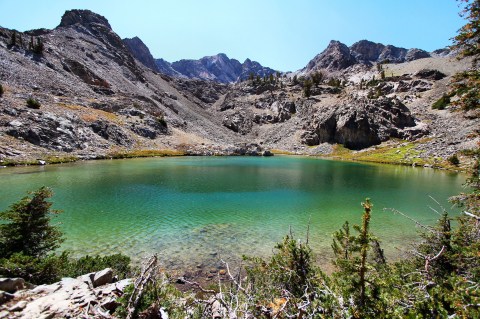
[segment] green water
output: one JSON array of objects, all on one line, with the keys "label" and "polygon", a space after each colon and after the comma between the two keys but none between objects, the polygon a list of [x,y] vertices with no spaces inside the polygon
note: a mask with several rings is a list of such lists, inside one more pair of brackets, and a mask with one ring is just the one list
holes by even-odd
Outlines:
[{"label": "green water", "polygon": [[344,220],[359,224],[362,211],[360,203],[365,197],[370,197],[374,204],[372,229],[381,240],[389,257],[397,258],[417,236],[415,226],[405,218],[382,209],[394,208],[409,214],[420,222],[433,223],[438,216],[429,207],[441,209],[429,196],[433,197],[448,209],[447,198],[461,191],[466,176],[428,169],[382,165],[370,165],[297,157],[277,157],[272,158],[250,157],[190,157],[95,161],[74,164],[0,169],[0,210],[4,210],[28,191],[44,185],[54,189],[54,208],[65,211],[54,221],[59,222],[66,236],[62,249],[72,250],[76,255],[98,253],[102,254],[122,252],[138,259],[154,252],[159,255],[167,268],[186,268],[198,265],[208,266],[222,258],[233,263],[243,254],[269,256],[274,246],[291,228],[297,237],[304,238],[310,223],[310,243],[321,262],[328,263],[332,232],[340,228]]}]

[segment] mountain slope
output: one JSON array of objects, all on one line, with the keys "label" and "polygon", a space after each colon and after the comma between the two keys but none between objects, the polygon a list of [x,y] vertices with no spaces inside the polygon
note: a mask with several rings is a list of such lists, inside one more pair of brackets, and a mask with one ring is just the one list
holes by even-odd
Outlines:
[{"label": "mountain slope", "polygon": [[[216,119],[204,110],[204,105],[196,102],[194,97],[187,98],[189,93],[179,91],[175,86],[136,61],[120,38],[113,31],[105,18],[86,10],[72,10],[65,13],[59,26],[53,30],[45,30],[15,35],[23,40],[14,45],[10,44],[14,31],[0,28],[0,71],[2,84],[5,89],[0,107],[0,152],[3,156],[30,157],[43,156],[42,154],[66,153],[85,158],[106,156],[113,152],[140,149],[154,149],[177,148],[179,144],[185,145],[210,144],[225,146],[234,144],[238,139]],[[44,50],[40,55],[30,51],[25,42],[33,34],[34,41],[43,38]],[[40,103],[39,109],[26,106],[29,98],[36,100]]]}]

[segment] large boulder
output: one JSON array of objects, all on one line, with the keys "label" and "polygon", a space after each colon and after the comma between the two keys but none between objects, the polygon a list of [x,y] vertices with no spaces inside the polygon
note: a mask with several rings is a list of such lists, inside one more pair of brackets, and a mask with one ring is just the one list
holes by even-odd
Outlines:
[{"label": "large boulder", "polygon": [[96,273],[95,274],[93,280],[93,286],[94,288],[110,283],[112,283],[113,279],[113,271],[111,268],[107,268],[103,270]]},{"label": "large boulder", "polygon": [[0,278],[0,290],[9,293],[13,293],[17,291],[18,290],[25,289],[26,287],[25,280],[22,278]]}]

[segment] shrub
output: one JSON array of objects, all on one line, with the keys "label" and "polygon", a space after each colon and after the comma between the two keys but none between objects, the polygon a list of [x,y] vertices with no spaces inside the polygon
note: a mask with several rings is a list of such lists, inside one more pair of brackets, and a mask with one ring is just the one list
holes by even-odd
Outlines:
[{"label": "shrub", "polygon": [[310,79],[306,79],[303,83],[303,92],[305,97],[310,97],[311,93],[312,81]]},{"label": "shrub", "polygon": [[443,110],[450,102],[450,96],[444,94],[441,98],[440,98],[432,105],[432,109]]},{"label": "shrub", "polygon": [[330,86],[335,87],[340,87],[341,85],[341,80],[336,78],[330,78],[328,82],[326,83]]},{"label": "shrub", "polygon": [[167,123],[166,120],[165,120],[163,115],[156,118],[158,124],[159,124],[164,127],[167,127]]},{"label": "shrub", "polygon": [[26,104],[27,102],[27,107],[34,109],[39,109],[41,105],[37,100],[31,97],[27,99]]},{"label": "shrub", "polygon": [[452,165],[458,166],[460,163],[458,156],[455,154],[454,154],[447,159]]},{"label": "shrub", "polygon": [[133,271],[130,265],[130,257],[120,254],[112,254],[114,255],[100,256],[99,255],[93,256],[88,255],[77,259],[71,259],[67,262],[62,264],[63,267],[60,270],[62,277],[77,277],[81,275],[102,270],[106,268],[112,268],[115,274],[121,279],[127,278],[131,276]]},{"label": "shrub", "polygon": [[64,269],[68,263],[67,254],[62,254],[59,256],[52,254],[42,258],[30,256],[20,253],[16,253],[7,258],[0,259],[0,275],[7,277],[20,277],[33,284],[43,284],[47,283],[49,284],[57,281],[61,279],[60,273],[62,273],[61,269]]}]

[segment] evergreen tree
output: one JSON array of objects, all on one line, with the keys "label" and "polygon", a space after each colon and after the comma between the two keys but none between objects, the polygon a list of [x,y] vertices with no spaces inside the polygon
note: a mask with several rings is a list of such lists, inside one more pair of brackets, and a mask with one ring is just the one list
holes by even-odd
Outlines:
[{"label": "evergreen tree", "polygon": [[253,72],[250,72],[249,77],[250,78],[248,78],[251,83],[254,83],[254,76]]},{"label": "evergreen tree", "polygon": [[470,56],[474,57],[474,62],[475,64],[479,61],[480,57],[480,44],[479,46],[480,38],[480,0],[457,0],[461,3],[465,3],[465,7],[460,15],[466,18],[467,22],[459,31],[457,36],[453,39],[454,41],[454,46],[461,49],[462,56]]},{"label": "evergreen tree", "polygon": [[41,38],[37,38],[37,42],[34,46],[34,48],[33,52],[37,54],[42,54],[44,50],[44,46],[43,41]]},{"label": "evergreen tree", "polygon": [[34,39],[32,34],[29,44],[28,49],[31,51],[35,50],[34,49]]},{"label": "evergreen tree", "polygon": [[311,93],[312,81],[310,79],[306,79],[303,83],[303,88],[304,96],[308,98],[309,96],[310,98]]},{"label": "evergreen tree", "polygon": [[16,46],[17,44],[17,32],[15,31],[14,30],[11,36],[10,45],[12,46]]},{"label": "evergreen tree", "polygon": [[298,80],[297,75],[294,75],[293,80],[292,80],[294,85],[297,85],[298,84]]},{"label": "evergreen tree", "polygon": [[[370,224],[372,205],[368,198],[362,205],[364,208],[361,225],[354,225],[353,228],[358,234],[352,236],[349,223],[345,222],[341,229],[334,233],[334,237],[332,247],[336,258],[333,263],[337,268],[337,272],[334,274],[337,284],[345,298],[352,298],[351,311],[355,318],[373,317],[383,311],[378,309],[380,301],[380,288],[375,271],[376,267],[372,267],[372,261],[384,264],[385,260],[383,252],[379,247],[379,243],[370,231]],[[373,247],[374,254],[370,253]]]},{"label": "evergreen tree", "polygon": [[459,31],[458,35],[454,39],[454,48],[460,49],[462,57],[470,56],[474,58],[473,63],[473,69],[459,73],[454,76],[453,87],[450,95],[457,95],[458,99],[452,103],[464,110],[468,110],[480,108],[480,72],[477,66],[480,59],[480,0],[460,0],[461,3],[465,3],[465,10],[460,14],[466,18],[467,22]]},{"label": "evergreen tree", "polygon": [[46,200],[52,196],[52,191],[47,188],[43,187],[34,192],[32,197],[26,196],[18,202],[13,204],[8,210],[0,213],[0,255],[7,258],[16,253],[20,253],[26,256],[37,257],[43,257],[48,253],[59,247],[62,241],[62,235],[58,227],[50,225],[51,216],[59,212],[51,209],[52,203]]}]

